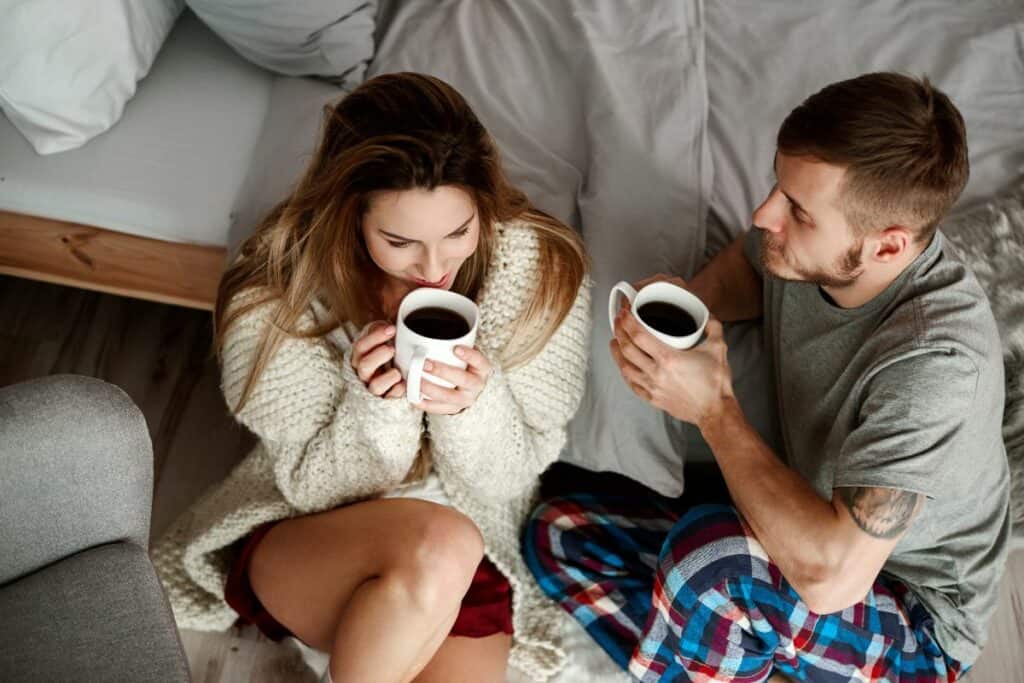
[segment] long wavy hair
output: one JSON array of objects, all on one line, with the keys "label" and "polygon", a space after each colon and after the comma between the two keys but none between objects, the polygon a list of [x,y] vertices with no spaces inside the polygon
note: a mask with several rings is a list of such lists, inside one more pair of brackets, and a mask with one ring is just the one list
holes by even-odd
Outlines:
[{"label": "long wavy hair", "polygon": [[[513,188],[504,174],[494,142],[461,94],[440,79],[416,73],[395,73],[372,78],[325,111],[322,134],[310,164],[290,195],[275,206],[242,246],[220,281],[214,317],[215,350],[220,356],[230,325],[254,308],[272,302],[275,308],[238,404],[231,409],[240,411],[270,359],[286,337],[321,338],[347,321],[359,328],[382,315],[379,301],[365,294],[373,283],[383,283],[384,275],[371,259],[363,238],[362,222],[373,193],[454,186],[468,193],[477,207],[481,228],[478,248],[462,265],[450,289],[475,300],[489,271],[497,224],[518,219],[532,225],[540,245],[539,281],[498,361],[507,369],[527,361],[542,349],[570,310],[586,273],[586,256],[578,233],[532,206],[523,192]],[[320,296],[332,317],[311,328],[299,323],[314,298]],[[241,303],[234,301],[241,292],[255,292]]]}]

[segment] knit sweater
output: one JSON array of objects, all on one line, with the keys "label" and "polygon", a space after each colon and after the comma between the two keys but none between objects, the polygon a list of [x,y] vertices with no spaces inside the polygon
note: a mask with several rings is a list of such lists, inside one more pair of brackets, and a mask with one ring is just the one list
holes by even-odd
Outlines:
[{"label": "knit sweater", "polygon": [[[403,399],[384,399],[370,394],[350,364],[352,330],[340,330],[320,339],[287,338],[274,354],[236,418],[260,438],[258,445],[225,479],[193,504],[155,545],[151,554],[180,628],[223,631],[238,617],[223,599],[226,578],[240,540],[262,524],[373,498],[398,487],[417,457],[422,429],[428,429],[433,466],[452,505],[475,522],[483,537],[486,554],[512,586],[514,637],[509,663],[539,682],[561,669],[566,656],[559,643],[562,620],[558,607],[540,592],[520,555],[520,531],[536,500],[539,474],[556,459],[566,439],[566,425],[579,405],[584,388],[590,323],[590,280],[582,286],[568,315],[540,353],[525,363],[505,372],[497,361],[540,276],[538,240],[535,231],[525,223],[499,224],[489,273],[480,293],[477,347],[491,360],[494,370],[476,401],[459,415],[425,415]],[[229,406],[236,407],[273,309],[271,302],[249,312],[229,328],[221,354],[222,388]],[[313,325],[317,318],[312,306],[300,324]]]}]

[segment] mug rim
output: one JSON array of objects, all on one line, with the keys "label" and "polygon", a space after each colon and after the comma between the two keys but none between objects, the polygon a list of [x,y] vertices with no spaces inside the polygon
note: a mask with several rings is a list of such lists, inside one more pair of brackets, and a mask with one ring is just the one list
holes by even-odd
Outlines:
[{"label": "mug rim", "polygon": [[[434,343],[457,344],[474,334],[479,323],[479,309],[476,303],[464,295],[448,290],[420,287],[406,294],[399,306],[396,322],[396,326],[404,330],[418,340]],[[464,318],[471,317],[468,321],[469,329],[465,334],[455,338],[443,339],[423,335],[410,328],[405,322],[405,318],[414,311],[431,307],[436,307],[448,309]],[[458,303],[462,309],[442,303],[429,301],[431,296],[436,296],[441,299],[449,299],[451,303]],[[427,298],[426,302],[417,302],[418,298]]]},{"label": "mug rim", "polygon": [[[651,333],[669,343],[684,343],[693,338],[702,335],[710,316],[710,310],[702,300],[690,291],[673,283],[662,281],[650,283],[639,290],[632,303],[631,311],[636,319]],[[638,311],[639,307],[646,304],[657,301],[678,305],[687,313],[691,315],[700,315],[697,321],[697,330],[687,335],[671,335],[660,331],[652,327],[639,316]],[[666,290],[675,295],[675,299],[657,295],[655,290]],[[647,297],[643,296],[648,290],[652,290]]]}]

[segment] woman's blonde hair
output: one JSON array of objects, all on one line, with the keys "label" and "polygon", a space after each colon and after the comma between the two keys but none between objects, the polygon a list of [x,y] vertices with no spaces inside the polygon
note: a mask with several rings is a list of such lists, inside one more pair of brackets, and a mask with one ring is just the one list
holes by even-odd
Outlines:
[{"label": "woman's blonde hair", "polygon": [[[585,253],[577,232],[531,206],[523,193],[511,186],[503,172],[494,142],[461,95],[441,79],[414,73],[398,73],[374,77],[332,106],[326,107],[321,139],[308,168],[290,195],[275,206],[246,241],[220,282],[214,318],[215,350],[221,354],[230,325],[255,307],[275,301],[276,305],[235,412],[241,409],[270,359],[286,337],[320,338],[347,321],[359,328],[383,315],[378,302],[364,295],[384,278],[370,257],[363,238],[362,221],[374,192],[455,186],[469,193],[477,208],[481,226],[479,247],[461,266],[451,289],[475,300],[486,277],[495,244],[496,224],[517,219],[533,225],[540,244],[539,282],[498,361],[507,369],[527,361],[542,349],[570,310],[587,271]],[[319,294],[333,316],[315,327],[300,329],[300,318]],[[240,305],[231,305],[239,293],[253,290],[259,294]]]}]

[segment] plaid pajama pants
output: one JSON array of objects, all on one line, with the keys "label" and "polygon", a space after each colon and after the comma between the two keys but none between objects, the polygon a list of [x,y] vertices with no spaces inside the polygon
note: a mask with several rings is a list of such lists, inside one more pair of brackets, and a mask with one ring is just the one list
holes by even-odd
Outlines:
[{"label": "plaid pajama pants", "polygon": [[956,680],[965,668],[944,654],[932,636],[932,618],[905,585],[882,575],[862,602],[836,613],[824,615],[812,613],[768,558],[743,519],[728,505],[701,505],[687,510],[671,498],[576,494],[551,500],[536,510],[526,529],[523,544],[524,558],[545,593],[560,603],[618,663],[640,681],[710,681],[761,682],[776,670],[795,680],[820,682],[873,681],[916,683]]}]

